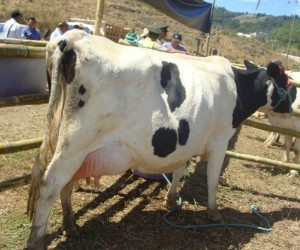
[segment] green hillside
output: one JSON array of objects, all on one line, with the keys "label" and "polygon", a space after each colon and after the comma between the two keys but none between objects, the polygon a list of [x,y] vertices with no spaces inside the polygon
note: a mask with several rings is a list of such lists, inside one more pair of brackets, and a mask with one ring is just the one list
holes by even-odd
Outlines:
[{"label": "green hillside", "polygon": [[[221,29],[229,33],[234,34],[239,32],[247,34],[255,33],[259,34],[263,33],[268,35],[269,40],[276,44],[277,47],[284,46],[288,43],[293,22],[295,16],[275,16],[267,15],[263,13],[254,14],[233,12],[228,11],[224,8],[215,8],[213,16],[213,27]],[[291,42],[291,46],[292,46],[298,49],[300,48],[300,21],[298,16],[296,15],[292,32]],[[258,36],[258,39],[264,39],[265,35],[264,38]]]}]

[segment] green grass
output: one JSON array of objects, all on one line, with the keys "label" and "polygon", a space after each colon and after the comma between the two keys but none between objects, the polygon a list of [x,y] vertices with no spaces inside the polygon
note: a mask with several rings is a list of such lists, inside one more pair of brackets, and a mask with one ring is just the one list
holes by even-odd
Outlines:
[{"label": "green grass", "polygon": [[[23,244],[27,239],[29,235],[30,227],[31,224],[28,219],[26,215],[17,212],[13,212],[5,216],[1,216],[0,219],[0,249],[4,250],[5,249],[21,249]],[[21,247],[16,247],[19,246]]]}]

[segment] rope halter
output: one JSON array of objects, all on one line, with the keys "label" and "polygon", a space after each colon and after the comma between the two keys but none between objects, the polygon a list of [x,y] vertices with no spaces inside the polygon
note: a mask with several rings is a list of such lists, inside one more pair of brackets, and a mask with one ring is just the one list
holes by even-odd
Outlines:
[{"label": "rope halter", "polygon": [[[289,112],[293,111],[292,110],[292,99],[288,91],[284,89],[279,87],[276,82],[274,78],[272,77],[271,76],[271,80],[276,89],[277,92],[280,98],[276,105],[275,104],[274,109],[276,109],[282,101],[286,100],[288,98],[289,103],[290,105]],[[286,87],[288,87],[289,83],[289,78],[287,74],[286,75],[287,79]],[[280,71],[284,73],[285,74],[283,66],[279,66]]]}]

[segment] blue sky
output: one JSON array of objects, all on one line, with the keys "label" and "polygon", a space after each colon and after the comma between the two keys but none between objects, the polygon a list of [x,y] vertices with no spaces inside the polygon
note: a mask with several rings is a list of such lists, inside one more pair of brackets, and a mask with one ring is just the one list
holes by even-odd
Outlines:
[{"label": "blue sky", "polygon": [[[257,10],[256,9],[257,4],[257,0],[215,0],[215,5],[218,7],[225,7],[225,9],[234,12],[247,12],[252,14],[255,13],[263,13],[276,16],[281,15],[285,15],[290,16],[295,14],[300,15],[300,1],[292,0],[260,0],[260,4]],[[204,0],[212,4],[213,0]]]}]

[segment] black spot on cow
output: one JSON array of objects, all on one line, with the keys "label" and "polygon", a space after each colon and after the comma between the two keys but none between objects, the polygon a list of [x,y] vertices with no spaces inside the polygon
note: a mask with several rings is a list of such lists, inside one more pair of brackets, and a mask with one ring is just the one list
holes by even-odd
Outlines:
[{"label": "black spot on cow", "polygon": [[78,106],[79,104],[79,106],[81,109],[84,105],[86,103],[82,100],[80,100]]},{"label": "black spot on cow", "polygon": [[62,60],[63,72],[67,83],[71,83],[73,80],[75,76],[75,67],[77,56],[73,49],[69,49],[71,50],[68,50],[63,53]]},{"label": "black spot on cow", "polygon": [[190,130],[188,121],[187,121],[183,119],[181,121],[180,119],[178,130],[178,141],[180,145],[184,145],[186,144],[189,137]]},{"label": "black spot on cow", "polygon": [[61,52],[63,52],[64,49],[67,45],[67,41],[65,40],[60,40],[58,44],[58,46]]},{"label": "black spot on cow", "polygon": [[173,63],[169,63],[164,61],[162,63],[163,65],[161,73],[161,85],[165,90],[165,91],[168,96],[167,100],[168,102],[169,107],[172,113],[176,108],[179,108],[186,98],[186,92],[184,87],[181,82],[179,70],[177,65]]},{"label": "black spot on cow", "polygon": [[156,155],[160,157],[165,157],[167,156],[176,150],[177,139],[177,135],[176,130],[167,128],[159,128],[154,134],[152,138],[152,144],[154,148],[154,155]]},{"label": "black spot on cow", "polygon": [[79,93],[82,95],[85,94],[86,90],[84,86],[82,84],[79,89]]}]

